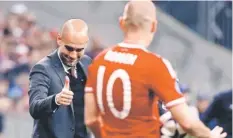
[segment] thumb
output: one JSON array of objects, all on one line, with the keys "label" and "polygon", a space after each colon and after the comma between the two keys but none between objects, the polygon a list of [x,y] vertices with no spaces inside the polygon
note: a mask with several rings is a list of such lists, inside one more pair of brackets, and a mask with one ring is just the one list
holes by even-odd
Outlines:
[{"label": "thumb", "polygon": [[65,83],[64,88],[68,90],[70,89],[70,80],[68,76],[66,76],[65,79]]}]

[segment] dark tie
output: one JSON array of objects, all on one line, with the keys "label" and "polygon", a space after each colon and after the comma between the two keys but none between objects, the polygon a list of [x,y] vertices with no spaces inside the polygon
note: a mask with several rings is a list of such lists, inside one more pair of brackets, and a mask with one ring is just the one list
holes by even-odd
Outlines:
[{"label": "dark tie", "polygon": [[70,75],[74,77],[75,78],[77,78],[77,72],[76,67],[71,67],[68,71]]}]

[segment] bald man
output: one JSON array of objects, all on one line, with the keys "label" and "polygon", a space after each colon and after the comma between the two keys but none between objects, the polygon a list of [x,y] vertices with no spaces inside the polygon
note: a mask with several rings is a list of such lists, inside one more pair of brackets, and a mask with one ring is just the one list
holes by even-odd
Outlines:
[{"label": "bald man", "polygon": [[190,134],[199,138],[221,138],[225,137],[225,133],[221,135],[222,128],[217,128],[211,132],[208,128],[203,125],[200,121],[191,115],[188,110],[189,110],[184,98],[179,89],[175,72],[168,60],[165,59],[158,55],[149,52],[147,48],[150,44],[157,29],[156,10],[154,4],[150,1],[131,1],[126,4],[124,12],[122,17],[120,17],[120,26],[124,34],[124,41],[104,51],[98,55],[89,67],[89,74],[85,90],[85,123],[92,131],[96,138],[160,138],[160,125],[158,109],[158,99],[162,100],[177,122]]},{"label": "bald man", "polygon": [[89,39],[88,36],[88,27],[86,23],[82,20],[78,19],[72,19],[65,22],[57,38],[57,44],[60,46],[52,53],[38,62],[32,69],[30,73],[30,87],[29,92],[30,102],[30,113],[34,120],[33,138],[87,138],[87,131],[84,122],[84,87],[86,82],[87,70],[88,65],[91,63],[91,59],[88,56],[84,55],[84,51],[87,45]]}]

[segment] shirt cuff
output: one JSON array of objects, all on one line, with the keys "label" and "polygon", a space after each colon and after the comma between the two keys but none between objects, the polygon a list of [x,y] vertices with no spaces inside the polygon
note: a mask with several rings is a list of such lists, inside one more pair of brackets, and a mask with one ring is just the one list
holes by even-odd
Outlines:
[{"label": "shirt cuff", "polygon": [[55,113],[57,109],[58,109],[60,104],[57,103],[56,99],[56,95],[54,95],[53,98],[52,107],[53,113]]},{"label": "shirt cuff", "polygon": [[55,94],[54,99],[56,105],[60,105],[62,104],[58,104],[56,97],[56,96]]}]

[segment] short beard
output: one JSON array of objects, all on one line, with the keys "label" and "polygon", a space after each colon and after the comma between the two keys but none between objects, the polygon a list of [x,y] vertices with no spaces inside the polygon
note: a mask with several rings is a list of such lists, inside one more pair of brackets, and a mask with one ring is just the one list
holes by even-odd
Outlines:
[{"label": "short beard", "polygon": [[75,63],[71,64],[67,63],[66,59],[63,54],[60,54],[61,59],[64,65],[69,66],[67,67],[72,67],[76,66],[76,65],[79,61],[78,59]]}]

